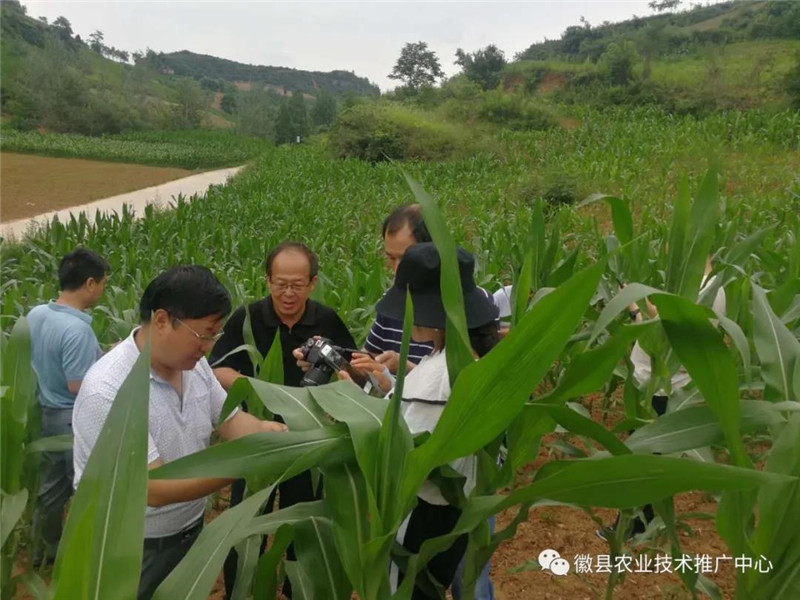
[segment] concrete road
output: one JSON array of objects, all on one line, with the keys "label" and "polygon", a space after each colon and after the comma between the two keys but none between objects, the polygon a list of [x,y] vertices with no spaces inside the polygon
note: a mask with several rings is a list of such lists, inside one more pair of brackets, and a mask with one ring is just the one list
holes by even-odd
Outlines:
[{"label": "concrete road", "polygon": [[56,216],[63,222],[68,222],[71,214],[85,213],[90,222],[94,220],[97,210],[105,213],[122,211],[122,205],[127,204],[133,208],[137,215],[142,215],[144,207],[149,204],[159,204],[163,206],[180,194],[186,197],[198,194],[203,195],[211,185],[223,184],[244,167],[236,167],[206,172],[167,182],[163,184],[99,200],[62,210],[45,213],[32,218],[21,219],[0,224],[0,236],[8,241],[14,240],[19,241],[28,234],[32,233]]}]

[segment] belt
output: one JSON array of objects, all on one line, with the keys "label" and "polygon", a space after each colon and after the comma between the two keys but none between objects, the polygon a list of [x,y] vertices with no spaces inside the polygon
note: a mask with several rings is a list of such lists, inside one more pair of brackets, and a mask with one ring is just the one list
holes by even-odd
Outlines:
[{"label": "belt", "polygon": [[155,538],[144,538],[144,548],[148,550],[161,550],[184,543],[197,535],[203,527],[203,519],[202,517],[180,532],[167,536]]}]

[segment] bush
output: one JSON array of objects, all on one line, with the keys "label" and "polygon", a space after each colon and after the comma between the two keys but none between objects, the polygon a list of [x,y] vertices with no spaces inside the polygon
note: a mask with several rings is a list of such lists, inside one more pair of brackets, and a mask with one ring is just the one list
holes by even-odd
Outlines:
[{"label": "bush", "polygon": [[516,199],[527,204],[532,204],[538,200],[543,200],[546,206],[554,208],[565,205],[572,205],[584,199],[590,193],[575,174],[560,167],[554,167],[544,171],[531,174],[517,184],[512,193]]},{"label": "bush", "polygon": [[556,126],[557,122],[550,112],[538,105],[531,99],[521,94],[508,94],[498,90],[484,94],[476,109],[476,117],[482,121],[499,125],[515,130],[546,130]]},{"label": "bush", "polygon": [[467,133],[455,125],[436,120],[429,114],[394,103],[379,102],[357,105],[341,112],[330,133],[330,146],[337,157],[344,158],[352,157],[375,163],[390,159],[442,160],[467,153],[470,149],[471,143]]}]

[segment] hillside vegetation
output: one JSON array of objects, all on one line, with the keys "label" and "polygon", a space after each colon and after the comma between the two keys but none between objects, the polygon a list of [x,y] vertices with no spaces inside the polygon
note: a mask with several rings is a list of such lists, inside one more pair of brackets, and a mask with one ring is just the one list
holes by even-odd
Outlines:
[{"label": "hillside vegetation", "polygon": [[[335,116],[337,96],[376,95],[377,89],[366,80],[346,71],[323,73],[276,67],[257,67],[185,52],[167,55],[151,50],[129,53],[107,44],[99,30],[86,41],[75,35],[68,20],[61,17],[50,23],[27,16],[25,7],[15,0],[0,3],[2,34],[0,38],[0,98],[4,125],[20,129],[42,128],[48,131],[96,135],[141,129],[237,128],[243,135],[279,140],[281,113],[286,113],[285,120],[294,122],[286,105],[291,94],[305,95],[312,105],[303,109],[300,131],[285,133],[288,140],[309,133],[312,127],[327,127]],[[321,104],[318,115],[314,113],[315,104]],[[237,86],[233,83],[243,81],[248,84]]]},{"label": "hillside vegetation", "polygon": [[352,72],[339,70],[330,72],[307,71],[284,67],[266,66],[245,64],[221,58],[184,51],[160,55],[163,65],[178,75],[190,77],[199,80],[205,78],[216,79],[231,83],[240,82],[259,82],[283,89],[316,96],[320,90],[327,90],[337,95],[349,94],[378,96],[381,91],[367,79],[356,75]]}]

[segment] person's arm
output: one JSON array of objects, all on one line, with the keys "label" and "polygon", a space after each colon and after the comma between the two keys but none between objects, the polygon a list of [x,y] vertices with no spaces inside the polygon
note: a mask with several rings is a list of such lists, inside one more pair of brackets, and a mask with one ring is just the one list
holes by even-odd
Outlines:
[{"label": "person's arm", "polygon": [[[234,480],[227,478],[189,478],[185,479],[148,479],[147,490],[147,505],[153,507],[159,507],[175,503],[191,501],[202,498],[230,484]],[[159,458],[148,464],[148,469],[153,470],[165,463]]]},{"label": "person's arm", "polygon": [[228,441],[241,437],[255,433],[274,432],[284,432],[289,430],[285,424],[272,421],[263,421],[252,415],[241,410],[239,410],[218,427],[218,431],[223,440]]},{"label": "person's arm", "polygon": [[67,388],[70,393],[77,396],[82,382],[82,378],[77,380],[67,380]]},{"label": "person's arm", "polygon": [[228,367],[219,367],[213,369],[214,375],[223,388],[227,391],[232,387],[236,380],[244,376],[232,368]]}]

